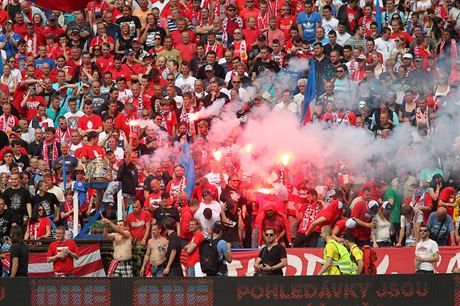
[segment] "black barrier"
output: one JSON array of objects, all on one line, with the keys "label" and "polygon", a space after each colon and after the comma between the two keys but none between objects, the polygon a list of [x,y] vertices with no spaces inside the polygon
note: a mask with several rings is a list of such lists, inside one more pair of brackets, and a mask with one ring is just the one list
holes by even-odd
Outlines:
[{"label": "black barrier", "polygon": [[144,306],[148,305],[167,306],[187,306],[191,305],[208,306],[246,305],[250,306],[293,305],[406,305],[460,305],[460,275],[448,274],[436,275],[405,275],[300,277],[208,278],[167,278],[157,279],[135,278],[127,279],[115,278],[34,278],[0,279],[0,305],[43,306],[63,305],[68,306]]}]

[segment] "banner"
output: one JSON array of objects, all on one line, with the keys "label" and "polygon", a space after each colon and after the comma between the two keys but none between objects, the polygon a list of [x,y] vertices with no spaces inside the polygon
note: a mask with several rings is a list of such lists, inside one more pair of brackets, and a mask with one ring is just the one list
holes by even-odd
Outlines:
[{"label": "banner", "polygon": [[89,1],[90,0],[79,0],[75,1],[67,0],[54,1],[48,0],[31,0],[32,4],[33,2],[36,6],[48,9],[61,11],[64,12],[70,12],[85,9]]},{"label": "banner", "polygon": [[[378,258],[377,263],[377,274],[411,274],[415,273],[414,257],[415,248],[411,247],[397,248],[381,248],[375,249]],[[322,249],[303,248],[287,248],[288,260],[288,266],[285,270],[285,276],[316,275],[321,268],[321,264],[323,261],[323,253]],[[254,267],[255,258],[259,255],[259,250],[252,250],[248,251],[232,252],[233,262],[228,265],[229,276],[252,276],[254,272]],[[436,271],[439,273],[451,272],[454,267],[460,267],[460,248],[456,247],[440,247],[440,260],[436,265]]]},{"label": "banner", "polygon": [[[74,260],[74,272],[75,276],[84,277],[106,277],[100,253],[100,248],[99,244],[92,244],[79,247],[79,254],[80,258],[78,260]],[[53,276],[53,264],[47,262],[47,253],[29,253],[29,260],[28,273],[30,277],[44,277]],[[4,266],[7,273],[8,273],[10,264],[8,255],[8,260],[1,260]]]}]

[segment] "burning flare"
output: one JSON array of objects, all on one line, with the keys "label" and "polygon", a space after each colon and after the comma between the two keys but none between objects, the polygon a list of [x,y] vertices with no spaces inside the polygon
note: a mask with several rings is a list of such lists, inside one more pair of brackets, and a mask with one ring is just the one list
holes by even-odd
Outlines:
[{"label": "burning flare", "polygon": [[223,153],[222,152],[221,150],[217,150],[213,152],[213,155],[216,160],[220,162],[220,161],[222,158]]},{"label": "burning flare", "polygon": [[286,153],[281,156],[281,161],[283,165],[283,166],[287,166],[291,160],[292,158],[292,156],[290,154]]},{"label": "burning flare", "polygon": [[269,188],[262,188],[255,190],[260,193],[268,195],[273,194],[274,194],[274,190]]},{"label": "burning flare", "polygon": [[195,121],[199,119],[199,117],[197,113],[189,113],[188,116],[189,121]]}]

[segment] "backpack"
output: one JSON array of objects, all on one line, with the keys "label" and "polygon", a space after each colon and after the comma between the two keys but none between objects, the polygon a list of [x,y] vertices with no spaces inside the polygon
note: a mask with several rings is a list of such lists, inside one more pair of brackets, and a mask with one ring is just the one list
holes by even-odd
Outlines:
[{"label": "backpack", "polygon": [[369,246],[370,245],[366,245],[362,247],[363,253],[363,261],[364,263],[363,274],[371,275],[372,274],[377,274],[377,268],[376,264],[377,258],[377,254],[374,249]]},{"label": "backpack", "polygon": [[210,238],[206,239],[200,244],[199,251],[201,269],[205,274],[209,276],[213,275],[217,275],[218,272],[223,272],[223,265],[221,261],[219,261],[217,247],[218,242],[222,239],[214,239]]},{"label": "backpack", "polygon": [[[369,275],[376,274],[377,274],[377,268],[375,264],[377,260],[377,255],[374,249],[372,248],[368,245],[366,245],[361,248],[355,245],[355,247],[356,247],[360,248],[363,253],[363,265],[364,263],[362,275],[363,274]],[[357,264],[357,263],[351,251],[350,252],[350,256],[355,264]]]}]

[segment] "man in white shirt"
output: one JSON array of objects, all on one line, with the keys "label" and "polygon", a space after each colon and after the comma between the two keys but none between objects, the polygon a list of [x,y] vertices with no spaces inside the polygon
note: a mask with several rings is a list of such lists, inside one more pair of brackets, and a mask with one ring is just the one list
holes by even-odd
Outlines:
[{"label": "man in white shirt", "polygon": [[223,178],[227,183],[228,181],[228,175],[221,172],[219,168],[219,163],[212,160],[210,164],[211,172],[207,173],[204,177],[207,178],[209,183],[217,188],[218,192],[218,197],[219,197],[222,191],[221,183]]},{"label": "man in white shirt", "polygon": [[439,254],[438,244],[433,240],[429,239],[429,228],[425,225],[420,226],[420,241],[417,243],[415,253],[415,268],[417,274],[434,273],[434,263],[439,262],[440,259]]},{"label": "man in white shirt", "polygon": [[383,62],[384,62],[391,57],[391,54],[394,48],[395,48],[395,44],[393,40],[390,40],[391,30],[390,28],[386,27],[385,26],[382,30],[382,36],[376,39],[375,42],[375,50],[380,53],[381,53],[383,58]]},{"label": "man in white shirt", "polygon": [[191,75],[190,70],[189,63],[185,61],[181,63],[181,70],[182,76],[177,78],[174,85],[180,88],[182,92],[192,92],[194,87],[194,84],[196,80],[196,78]]},{"label": "man in white shirt", "polygon": [[345,44],[345,42],[352,36],[348,33],[347,33],[345,24],[340,22],[339,23],[337,27],[337,36],[336,40],[337,44],[343,47]]},{"label": "man in white shirt", "polygon": [[322,26],[323,27],[325,32],[325,36],[328,36],[328,33],[332,30],[336,31],[338,26],[338,19],[334,18],[332,14],[332,9],[329,5],[325,5],[323,9],[323,13]]}]

